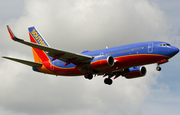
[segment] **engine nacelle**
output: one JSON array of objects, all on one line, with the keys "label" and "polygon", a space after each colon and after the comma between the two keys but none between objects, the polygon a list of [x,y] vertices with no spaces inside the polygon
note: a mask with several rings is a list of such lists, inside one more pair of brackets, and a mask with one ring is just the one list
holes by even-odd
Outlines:
[{"label": "engine nacelle", "polygon": [[94,58],[91,62],[91,64],[90,64],[93,69],[103,69],[112,67],[114,64],[114,58],[111,56],[99,56],[101,57]]},{"label": "engine nacelle", "polygon": [[145,76],[146,72],[146,68],[143,66],[136,66],[138,67],[133,67],[129,68],[123,76],[127,78],[127,79],[136,78],[140,77]]}]

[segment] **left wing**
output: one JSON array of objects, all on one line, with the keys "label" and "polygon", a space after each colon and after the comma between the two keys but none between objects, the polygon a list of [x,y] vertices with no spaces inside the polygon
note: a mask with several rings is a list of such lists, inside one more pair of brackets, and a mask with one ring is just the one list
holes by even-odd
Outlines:
[{"label": "left wing", "polygon": [[64,50],[60,50],[50,47],[45,46],[30,42],[28,42],[22,39],[16,37],[8,25],[7,28],[9,32],[11,39],[13,39],[13,40],[26,45],[42,50],[49,52],[48,55],[54,57],[53,59],[58,59],[65,62],[69,63],[73,63],[78,66],[79,65],[83,63],[88,63],[94,58],[91,56],[89,56],[77,53],[69,52]]},{"label": "left wing", "polygon": [[8,57],[3,56],[3,58],[7,59],[21,63],[29,66],[39,67],[42,66],[42,63],[38,63],[30,61],[20,59]]}]

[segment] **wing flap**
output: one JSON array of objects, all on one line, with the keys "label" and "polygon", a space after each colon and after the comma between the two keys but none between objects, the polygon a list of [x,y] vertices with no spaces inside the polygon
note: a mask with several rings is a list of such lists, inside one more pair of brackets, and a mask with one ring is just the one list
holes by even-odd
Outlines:
[{"label": "wing flap", "polygon": [[33,62],[25,60],[15,58],[9,57],[7,57],[3,56],[2,58],[8,59],[14,61],[24,64],[30,66],[39,67],[43,65],[40,63]]}]

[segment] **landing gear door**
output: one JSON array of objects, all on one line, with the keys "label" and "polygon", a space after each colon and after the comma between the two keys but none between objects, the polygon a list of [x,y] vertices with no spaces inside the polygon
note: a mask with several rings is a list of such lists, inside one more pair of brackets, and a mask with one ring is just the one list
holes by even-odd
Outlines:
[{"label": "landing gear door", "polygon": [[153,42],[152,42],[148,44],[148,53],[152,53],[153,51]]}]

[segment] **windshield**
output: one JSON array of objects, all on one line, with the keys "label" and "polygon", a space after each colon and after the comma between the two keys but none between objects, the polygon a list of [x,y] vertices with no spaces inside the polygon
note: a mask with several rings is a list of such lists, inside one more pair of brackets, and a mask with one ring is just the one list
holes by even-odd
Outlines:
[{"label": "windshield", "polygon": [[162,44],[158,44],[161,46],[172,46],[170,44],[164,43]]}]

